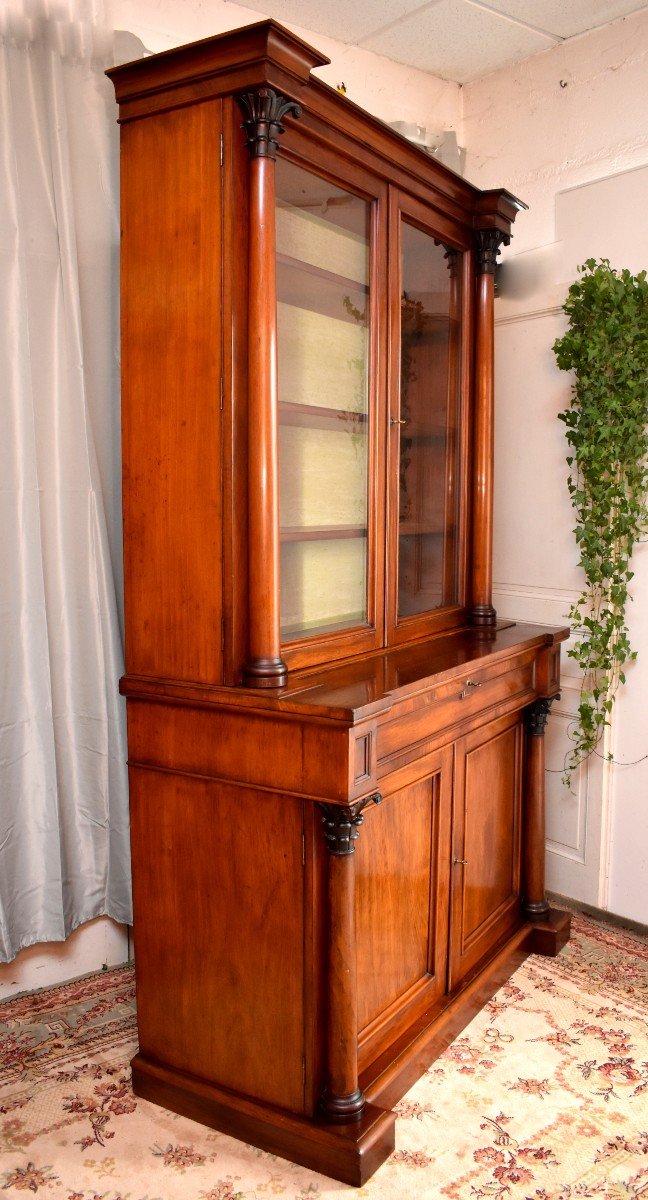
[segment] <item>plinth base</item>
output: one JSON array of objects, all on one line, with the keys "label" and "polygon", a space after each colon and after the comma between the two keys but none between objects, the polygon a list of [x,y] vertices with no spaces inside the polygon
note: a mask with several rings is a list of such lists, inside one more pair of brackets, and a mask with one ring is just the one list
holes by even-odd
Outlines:
[{"label": "plinth base", "polygon": [[393,1151],[395,1142],[395,1114],[371,1103],[367,1104],[359,1117],[344,1123],[317,1117],[311,1120],[260,1104],[173,1069],[150,1062],[138,1054],[131,1062],[134,1093],[138,1096],[248,1143],[353,1186],[361,1187]]},{"label": "plinth base", "polygon": [[395,1149],[395,1114],[390,1110],[441,1052],[446,1048],[531,952],[554,957],[569,938],[571,914],[551,908],[544,918],[524,922],[463,980],[461,987],[413,1023],[390,1049],[364,1070],[359,1081],[368,1101],[359,1116],[343,1121],[320,1114],[308,1119],[245,1097],[169,1067],[149,1061],[139,1053],[131,1062],[135,1094],[191,1119],[352,1186],[362,1186]]}]

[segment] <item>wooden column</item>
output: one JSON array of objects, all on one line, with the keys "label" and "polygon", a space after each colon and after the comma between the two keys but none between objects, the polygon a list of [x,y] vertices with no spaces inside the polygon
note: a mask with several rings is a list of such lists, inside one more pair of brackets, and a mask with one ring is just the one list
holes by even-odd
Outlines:
[{"label": "wooden column", "polygon": [[550,909],[545,890],[545,730],[552,699],[540,699],[528,708],[525,715],[527,742],[526,746],[524,843],[523,849],[524,893],[523,908],[526,915],[531,918],[541,918],[548,914]]},{"label": "wooden column", "polygon": [[347,806],[321,804],[325,836],[329,853],[328,870],[328,968],[327,1081],[322,1100],[322,1106],[327,1116],[340,1119],[357,1117],[365,1107],[365,1097],[358,1085],[358,1035],[355,921],[355,895],[354,844],[358,837],[358,826],[363,823],[362,810],[370,803],[380,803],[381,797],[377,794],[355,804]]},{"label": "wooden column", "polygon": [[288,112],[300,116],[300,107],[267,87],[238,97],[246,118],[243,123],[250,155],[248,305],[248,517],[249,631],[248,656],[244,671],[244,683],[258,687],[277,687],[285,682],[287,670],[280,651],[280,595],[277,419],[277,328],[275,216],[275,163],[279,135],[285,131],[281,120]]},{"label": "wooden column", "polygon": [[470,614],[472,625],[490,627],[496,625],[496,613],[492,603],[493,515],[494,403],[494,280],[497,256],[501,245],[510,243],[510,236],[495,227],[476,231],[476,254],[477,276],[474,429],[473,453],[474,457],[474,470],[472,560],[472,604]]}]

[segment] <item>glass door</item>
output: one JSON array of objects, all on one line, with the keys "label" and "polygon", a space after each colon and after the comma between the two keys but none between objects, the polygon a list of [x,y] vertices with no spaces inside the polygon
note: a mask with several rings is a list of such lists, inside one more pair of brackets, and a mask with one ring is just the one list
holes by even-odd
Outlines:
[{"label": "glass door", "polygon": [[421,633],[458,623],[462,580],[461,544],[462,494],[461,482],[464,451],[462,444],[462,329],[464,254],[439,234],[422,227],[409,212],[399,212],[392,228],[399,248],[397,301],[393,295],[396,333],[393,340],[392,479],[396,476],[396,498],[392,505],[392,561],[396,566],[392,600],[393,625],[400,636],[396,640]]},{"label": "glass door", "polygon": [[276,163],[277,327],[279,397],[279,463],[281,636],[283,644],[308,643],[346,631],[367,629],[374,619],[370,597],[370,469],[372,438],[371,364],[371,202],[281,157]]}]

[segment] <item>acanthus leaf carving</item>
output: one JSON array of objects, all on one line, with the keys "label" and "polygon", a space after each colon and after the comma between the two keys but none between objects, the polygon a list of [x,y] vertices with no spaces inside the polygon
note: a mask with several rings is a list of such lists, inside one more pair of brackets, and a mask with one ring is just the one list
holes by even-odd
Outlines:
[{"label": "acanthus leaf carving", "polygon": [[542,698],[530,705],[525,714],[525,722],[528,735],[534,737],[543,737],[553,701],[554,698]]},{"label": "acanthus leaf carving", "polygon": [[282,119],[290,113],[298,119],[303,111],[300,105],[269,88],[264,87],[257,90],[240,94],[237,99],[246,117],[241,126],[247,133],[247,144],[251,158],[266,157],[275,161],[280,137],[285,131]]},{"label": "acanthus leaf carving", "polygon": [[380,804],[383,798],[379,793],[375,793],[370,796],[356,803],[349,805],[340,805],[320,803],[324,828],[324,836],[330,853],[337,856],[347,856],[355,853],[355,842],[359,836],[358,827],[364,822],[363,811],[369,804]]},{"label": "acanthus leaf carving", "polygon": [[497,263],[497,257],[502,246],[508,246],[510,242],[510,235],[496,228],[475,230],[475,240],[477,267],[478,274],[495,274]]}]

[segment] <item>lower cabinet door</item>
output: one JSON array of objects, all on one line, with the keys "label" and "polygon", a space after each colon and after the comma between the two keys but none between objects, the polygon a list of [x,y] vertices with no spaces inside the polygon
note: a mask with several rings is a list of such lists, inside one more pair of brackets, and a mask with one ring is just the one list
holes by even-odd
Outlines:
[{"label": "lower cabinet door", "polygon": [[520,842],[524,724],[519,713],[493,721],[471,732],[456,742],[455,779],[453,817],[449,976],[449,989],[453,988],[496,944],[520,923]]},{"label": "lower cabinet door", "polygon": [[361,1070],[388,1046],[445,991],[447,971],[447,939],[452,768],[452,750],[450,746],[435,755],[431,772],[424,778],[385,797],[380,805],[367,812],[356,847],[356,930],[358,985],[359,1060]]}]

